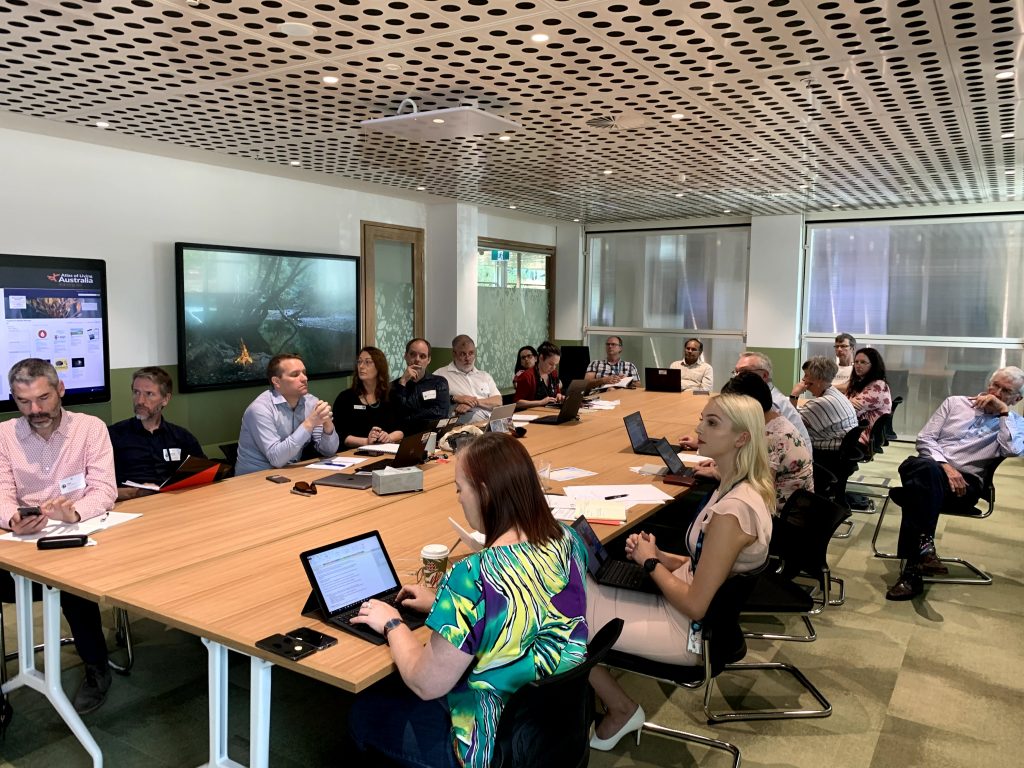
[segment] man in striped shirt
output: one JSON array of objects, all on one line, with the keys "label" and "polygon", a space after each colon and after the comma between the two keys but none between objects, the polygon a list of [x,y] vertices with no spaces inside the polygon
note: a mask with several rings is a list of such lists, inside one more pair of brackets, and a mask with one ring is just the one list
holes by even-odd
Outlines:
[{"label": "man in striped shirt", "polygon": [[917,444],[918,455],[907,458],[899,467],[904,493],[898,553],[905,561],[899,580],[887,591],[886,598],[895,601],[908,600],[923,592],[923,575],[941,575],[949,572],[935,551],[934,538],[939,514],[945,508],[972,509],[981,496],[985,469],[1000,457],[1024,455],[1024,418],[1009,409],[1021,400],[1024,389],[1024,371],[1017,367],[1004,367],[992,373],[987,390],[973,397],[952,396],[942,403],[918,435]]},{"label": "man in striped shirt", "polygon": [[[71,523],[95,517],[111,509],[117,496],[113,455],[106,425],[93,416],[65,411],[61,403],[65,388],[50,362],[30,357],[13,365],[8,376],[12,396],[23,417],[0,423],[0,525],[20,535],[40,532],[50,519]],[[66,592],[61,593],[61,607],[74,636],[76,648],[86,667],[86,676],[73,701],[76,710],[83,714],[95,710],[104,702],[111,680],[98,604]],[[0,601],[14,602],[14,585],[11,575],[0,569]]]}]

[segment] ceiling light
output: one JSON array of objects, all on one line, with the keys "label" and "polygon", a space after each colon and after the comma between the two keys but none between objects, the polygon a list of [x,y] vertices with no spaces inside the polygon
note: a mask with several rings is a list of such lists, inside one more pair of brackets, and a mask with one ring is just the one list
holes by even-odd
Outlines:
[{"label": "ceiling light", "polygon": [[611,175],[613,174],[613,170],[604,170],[603,173],[605,175]]},{"label": "ceiling light", "polygon": [[[459,138],[505,132],[522,128],[519,124],[505,118],[487,113],[475,107],[464,106],[419,112],[413,100],[408,98],[403,100],[396,115],[360,121],[360,125],[364,130],[382,133],[417,141]],[[412,105],[412,112],[403,114],[401,110],[407,105]]]},{"label": "ceiling light", "polygon": [[723,212],[724,214],[728,214],[732,212],[731,209],[724,209]]},{"label": "ceiling light", "polygon": [[538,33],[531,36],[531,41],[535,43],[543,43],[548,42],[550,38],[547,34]]},{"label": "ceiling light", "polygon": [[803,184],[799,185],[800,190],[801,189],[807,189],[808,187],[808,185],[806,184]]},{"label": "ceiling light", "polygon": [[1014,175],[1015,173],[1015,169],[1010,169],[1005,171],[1005,175]]},{"label": "ceiling light", "polygon": [[95,122],[95,127],[103,129],[106,128],[110,127],[110,123],[105,121],[100,120]]},{"label": "ceiling light", "polygon": [[511,138],[511,136],[506,134],[498,137],[499,142],[500,141],[509,141]]},{"label": "ceiling light", "polygon": [[293,160],[288,163],[292,166],[299,166],[301,165],[301,161],[297,160]]},{"label": "ceiling light", "polygon": [[841,204],[839,203],[834,203],[836,204],[832,204],[833,209],[834,208],[837,208],[841,206]]},{"label": "ceiling light", "polygon": [[996,74],[994,79],[1001,80],[1007,80],[1012,79],[1016,76],[1014,71],[1004,71]]},{"label": "ceiling light", "polygon": [[313,27],[307,24],[295,22],[286,22],[281,24],[277,25],[277,30],[283,34],[288,36],[303,37],[313,35],[314,31]]},{"label": "ceiling light", "polygon": [[419,186],[415,189],[417,189],[417,191],[425,191],[427,187],[423,186]]},{"label": "ceiling light", "polygon": [[334,84],[338,83],[340,78],[332,75],[328,75],[323,77],[322,79],[325,84]]},{"label": "ceiling light", "polygon": [[677,198],[682,198],[684,195],[684,193],[675,193],[674,197],[675,196]]},{"label": "ceiling light", "polygon": [[580,222],[580,219],[574,217],[573,222],[576,223]]},{"label": "ceiling light", "polygon": [[384,69],[390,71],[399,71],[401,68],[399,64],[393,63],[388,63],[384,65]]},{"label": "ceiling light", "polygon": [[1008,132],[1000,135],[1000,138],[1006,140],[1015,138],[1015,134],[1012,132]]},{"label": "ceiling light", "polygon": [[508,205],[509,209],[513,209],[513,210],[517,208],[517,206],[515,205]]},{"label": "ceiling light", "polygon": [[685,115],[681,113],[675,113],[671,115],[671,119],[676,120],[680,120],[684,119]]}]

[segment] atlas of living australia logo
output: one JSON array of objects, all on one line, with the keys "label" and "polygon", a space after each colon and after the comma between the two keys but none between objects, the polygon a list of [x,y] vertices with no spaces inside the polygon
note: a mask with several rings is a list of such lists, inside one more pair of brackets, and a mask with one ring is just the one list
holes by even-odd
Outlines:
[{"label": "atlas of living australia logo", "polygon": [[48,280],[54,283],[66,285],[92,285],[95,281],[93,275],[86,273],[53,272],[45,276]]}]

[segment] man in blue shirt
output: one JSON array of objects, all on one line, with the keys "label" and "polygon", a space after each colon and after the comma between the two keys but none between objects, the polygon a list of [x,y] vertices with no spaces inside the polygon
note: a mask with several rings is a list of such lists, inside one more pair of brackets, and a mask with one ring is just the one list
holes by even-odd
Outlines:
[{"label": "man in blue shirt", "polygon": [[339,438],[334,426],[331,406],[308,392],[307,378],[304,363],[297,354],[278,354],[268,362],[267,374],[271,387],[251,403],[243,414],[235,472],[236,476],[257,471],[281,467],[301,459],[305,447],[311,445],[315,453],[325,457],[334,455],[339,450]]},{"label": "man in blue shirt", "polygon": [[206,458],[203,450],[195,437],[185,428],[172,424],[162,417],[162,413],[170,401],[173,390],[173,382],[170,375],[162,367],[144,367],[133,374],[132,389],[134,417],[115,423],[108,428],[113,449],[119,501],[150,493],[144,489],[122,486],[127,481],[159,485],[168,479],[188,456]]},{"label": "man in blue shirt", "polygon": [[971,509],[977,503],[983,490],[983,477],[986,467],[1000,457],[1024,455],[1024,418],[1009,409],[1021,400],[1024,389],[1024,371],[1015,366],[998,369],[991,377],[987,390],[973,397],[953,396],[943,402],[919,434],[917,441],[918,456],[906,459],[899,468],[904,494],[898,553],[905,561],[899,580],[887,591],[886,598],[893,601],[909,600],[923,592],[922,575],[943,575],[949,571],[936,554],[934,536],[940,512],[945,508]]}]

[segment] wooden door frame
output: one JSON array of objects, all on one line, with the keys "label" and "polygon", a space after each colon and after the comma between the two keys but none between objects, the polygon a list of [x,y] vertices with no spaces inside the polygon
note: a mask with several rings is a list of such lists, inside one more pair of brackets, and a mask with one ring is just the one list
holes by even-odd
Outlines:
[{"label": "wooden door frame", "polygon": [[414,296],[414,337],[422,337],[424,332],[424,245],[425,233],[423,229],[361,220],[361,252],[360,265],[362,273],[363,298],[362,305],[363,345],[374,345],[376,337],[376,314],[373,300],[375,283],[375,267],[371,244],[377,239],[385,239],[409,244],[413,246],[413,258],[412,273]]}]

